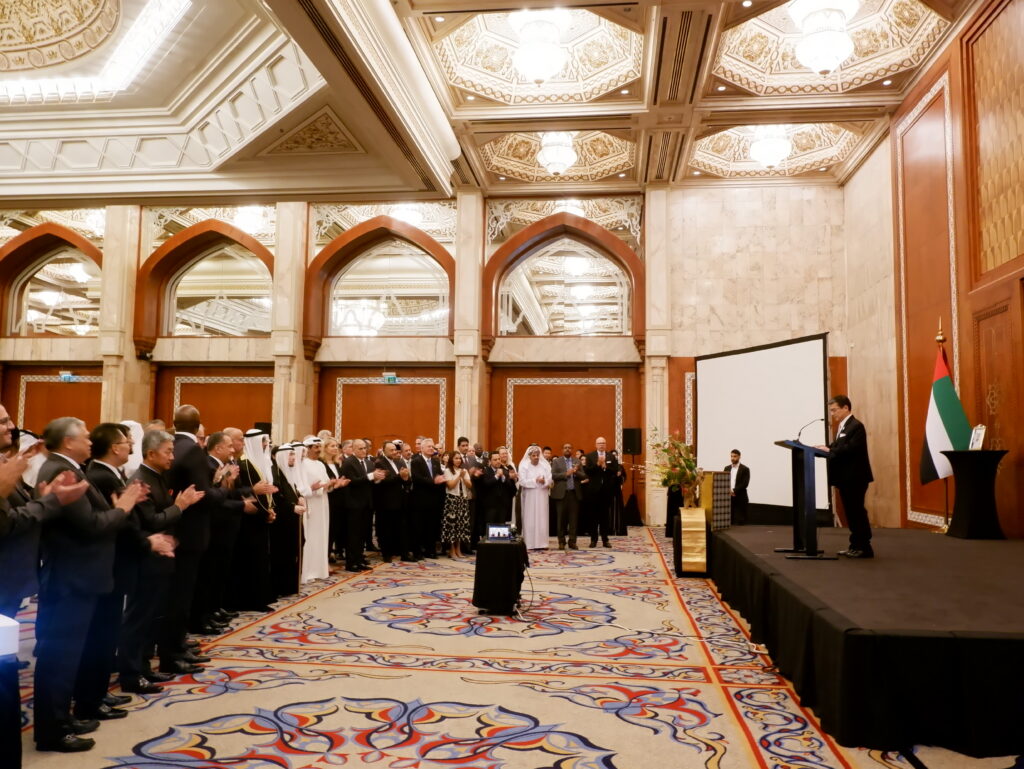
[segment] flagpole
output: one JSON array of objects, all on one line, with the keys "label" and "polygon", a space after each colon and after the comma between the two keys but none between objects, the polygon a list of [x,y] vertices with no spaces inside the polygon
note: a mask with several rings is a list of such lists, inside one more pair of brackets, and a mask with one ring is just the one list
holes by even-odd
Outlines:
[{"label": "flagpole", "polygon": [[[937,533],[947,533],[949,526],[949,505],[948,482],[948,477],[943,477],[944,493],[944,522]],[[938,321],[938,331],[936,335],[935,340],[941,351],[946,340],[942,327],[942,317],[940,313]]]}]

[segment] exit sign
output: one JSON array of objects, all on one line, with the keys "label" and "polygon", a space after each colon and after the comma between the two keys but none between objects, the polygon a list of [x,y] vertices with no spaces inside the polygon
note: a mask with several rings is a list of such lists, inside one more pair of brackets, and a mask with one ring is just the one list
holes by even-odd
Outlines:
[{"label": "exit sign", "polygon": [[382,376],[385,384],[398,384],[398,375],[394,372],[383,372]]}]

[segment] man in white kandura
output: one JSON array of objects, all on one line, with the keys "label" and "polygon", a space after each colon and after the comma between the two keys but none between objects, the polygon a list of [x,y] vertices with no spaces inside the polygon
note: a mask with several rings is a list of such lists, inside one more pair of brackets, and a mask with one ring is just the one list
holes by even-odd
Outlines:
[{"label": "man in white kandura", "polygon": [[304,583],[329,577],[328,549],[329,545],[329,513],[327,493],[337,481],[332,481],[329,477],[325,466],[319,459],[322,440],[314,436],[309,436],[303,441],[307,456],[303,459],[300,473],[301,483],[297,490],[306,499],[307,511],[304,520],[305,541],[302,560],[301,582]]},{"label": "man in white kandura", "polygon": [[519,466],[519,485],[521,490],[521,500],[523,535],[527,549],[547,549],[549,542],[548,500],[550,488],[552,484],[550,464],[541,456],[541,448],[531,444]]}]

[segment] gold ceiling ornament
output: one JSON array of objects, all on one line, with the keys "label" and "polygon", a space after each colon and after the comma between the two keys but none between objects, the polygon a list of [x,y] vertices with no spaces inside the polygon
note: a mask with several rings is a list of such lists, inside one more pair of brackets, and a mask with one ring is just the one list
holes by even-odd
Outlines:
[{"label": "gold ceiling ornament", "polygon": [[747,126],[728,129],[698,140],[695,144],[691,167],[723,178],[758,178],[791,176],[833,165],[847,158],[860,140],[862,125],[822,123],[771,127],[775,129],[785,129],[782,135],[791,144],[791,151],[784,161],[770,168],[751,157],[751,147],[761,136],[762,126]]},{"label": "gold ceiling ornament", "polygon": [[[456,235],[457,211],[455,201],[419,201],[412,203],[314,204],[313,209],[313,245],[320,247],[350,228],[381,215],[394,217],[412,224],[441,243],[453,243]],[[412,222],[411,218],[418,218],[418,223]]]},{"label": "gold ceiling ornament", "polygon": [[794,0],[787,5],[790,15],[801,31],[801,37],[794,50],[798,61],[812,71],[824,77],[839,67],[854,51],[854,43],[847,29],[848,23],[853,19],[860,7],[860,0]]},{"label": "gold ceiling ornament", "polygon": [[560,11],[569,23],[560,36],[560,48],[566,57],[556,73],[545,77],[538,85],[536,72],[531,71],[525,75],[520,70],[526,63],[517,28],[516,13],[492,13],[475,15],[447,35],[433,43],[433,50],[444,76],[453,89],[508,105],[570,104],[584,103],[611,93],[638,79],[642,73],[643,36],[589,11],[573,9]]},{"label": "gold ceiling ornament", "polygon": [[863,0],[859,12],[844,26],[852,42],[852,52],[842,62],[842,66],[825,77],[811,71],[800,61],[798,49],[803,35],[790,13],[789,8],[800,7],[796,2],[770,10],[725,32],[712,71],[714,76],[755,94],[764,95],[843,93],[920,66],[941,41],[950,23],[917,0]]},{"label": "gold ceiling ornament", "polygon": [[[502,242],[520,229],[565,209],[565,201],[557,199],[516,199],[489,199],[487,206],[487,234],[490,243]],[[573,205],[582,209],[584,217],[611,231],[625,240],[636,250],[640,235],[643,200],[639,195],[586,198],[573,198]]]},{"label": "gold ceiling ornament", "polygon": [[325,106],[304,121],[290,132],[259,154],[273,156],[305,154],[339,154],[362,153],[363,150],[335,113],[329,106]]},{"label": "gold ceiling ornament", "polygon": [[92,52],[108,39],[115,29],[120,15],[120,0],[80,0],[70,3],[65,0],[8,0],[0,4],[0,73],[39,69],[71,61]]},{"label": "gold ceiling ornament", "polygon": [[542,133],[509,133],[487,142],[480,147],[480,152],[487,170],[498,175],[503,175],[528,182],[552,182],[561,181],[572,182],[595,181],[634,167],[635,142],[601,131],[581,131],[572,136],[572,147],[578,158],[570,167],[558,174],[550,172],[537,159],[542,147]]}]

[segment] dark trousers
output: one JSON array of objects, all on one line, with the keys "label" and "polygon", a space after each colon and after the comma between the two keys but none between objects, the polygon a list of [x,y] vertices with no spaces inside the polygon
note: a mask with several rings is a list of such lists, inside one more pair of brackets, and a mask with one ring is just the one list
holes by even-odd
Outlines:
[{"label": "dark trousers", "polygon": [[364,562],[364,546],[366,534],[367,522],[372,520],[372,512],[368,509],[358,509],[348,508],[344,511],[347,525],[345,546],[346,568],[355,568]]},{"label": "dark trousers", "polygon": [[21,766],[22,752],[21,718],[18,657],[13,655],[0,656],[0,762],[12,769],[17,769]]},{"label": "dark trousers", "polygon": [[393,556],[405,556],[409,551],[409,546],[403,511],[399,510],[378,510],[376,514],[377,520],[377,535],[382,557],[386,560]]},{"label": "dark trousers", "polygon": [[610,507],[612,500],[604,496],[598,496],[591,501],[589,507],[589,531],[592,543],[596,543],[599,537],[603,542],[607,542],[610,535]]},{"label": "dark trousers", "polygon": [[[374,526],[376,515],[375,511],[372,509],[366,517],[365,530],[365,550],[374,550],[375,546],[373,537],[374,533]],[[379,527],[378,529],[378,540],[379,538]],[[377,525],[379,526],[379,521]]]},{"label": "dark trousers", "polygon": [[138,578],[128,594],[118,642],[117,659],[117,668],[120,680],[133,682],[150,669],[149,653],[157,639],[160,616],[166,605],[174,565],[171,559],[151,554],[139,564]]},{"label": "dark trousers", "polygon": [[79,665],[75,686],[75,716],[87,720],[95,717],[110,684],[110,676],[114,669],[116,648],[123,614],[124,593],[116,591],[98,596],[86,636],[86,642],[83,652],[83,664]]},{"label": "dark trousers", "polygon": [[34,683],[35,738],[37,742],[58,740],[70,731],[72,699],[90,699],[91,693],[78,691],[80,668],[92,666],[95,661],[83,656],[86,648],[95,648],[94,644],[88,643],[87,636],[93,628],[92,620],[97,600],[97,595],[79,593],[60,586],[50,586],[40,592],[36,632],[36,663]]},{"label": "dark trousers", "polygon": [[577,539],[577,534],[579,503],[575,492],[567,489],[563,498],[555,500],[556,518],[556,530],[559,546],[567,544],[575,546]]},{"label": "dark trousers", "polygon": [[197,583],[204,587],[200,590],[195,590],[189,623],[196,628],[209,620],[212,611],[226,607],[226,594],[232,573],[234,551],[242,521],[242,514],[225,514],[211,521],[209,546],[201,558]]},{"label": "dark trousers", "polygon": [[850,531],[849,549],[871,552],[871,530],[867,512],[864,505],[864,501],[868,485],[864,484],[851,484],[836,487],[840,495]]},{"label": "dark trousers", "polygon": [[[328,502],[329,525],[328,530],[328,553],[340,558],[345,549],[348,539],[348,529],[345,510],[340,503],[332,501],[329,495]],[[329,494],[340,493],[336,491]]]},{"label": "dark trousers", "polygon": [[174,572],[170,582],[164,609],[163,626],[159,636],[159,653],[162,662],[169,662],[184,651],[184,645],[186,638],[192,603],[199,574],[203,551],[191,550],[176,550],[174,560]]},{"label": "dark trousers", "polygon": [[744,488],[740,490],[736,490],[734,496],[730,497],[731,507],[731,523],[734,525],[746,525],[748,518],[748,509],[749,505],[747,492]]}]

